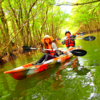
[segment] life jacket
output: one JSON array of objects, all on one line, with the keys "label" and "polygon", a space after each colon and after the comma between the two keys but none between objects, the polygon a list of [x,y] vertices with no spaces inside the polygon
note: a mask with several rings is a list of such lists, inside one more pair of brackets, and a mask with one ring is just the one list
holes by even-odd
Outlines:
[{"label": "life jacket", "polygon": [[66,47],[75,46],[75,42],[73,38],[72,40],[70,36],[70,39],[66,39],[66,43],[65,41]]},{"label": "life jacket", "polygon": [[[45,52],[51,55],[56,55],[56,51],[53,51],[52,47],[51,50],[45,50]],[[47,47],[46,45],[46,49],[49,49],[48,45]]]}]

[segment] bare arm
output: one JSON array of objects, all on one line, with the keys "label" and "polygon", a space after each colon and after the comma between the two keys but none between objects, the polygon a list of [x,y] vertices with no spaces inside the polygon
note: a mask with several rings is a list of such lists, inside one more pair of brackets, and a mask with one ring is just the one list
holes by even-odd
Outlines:
[{"label": "bare arm", "polygon": [[56,42],[61,45],[63,44],[57,40],[59,39],[56,39]]},{"label": "bare arm", "polygon": [[75,36],[77,34],[79,30],[83,27],[83,24],[81,24],[79,28],[74,34]]}]

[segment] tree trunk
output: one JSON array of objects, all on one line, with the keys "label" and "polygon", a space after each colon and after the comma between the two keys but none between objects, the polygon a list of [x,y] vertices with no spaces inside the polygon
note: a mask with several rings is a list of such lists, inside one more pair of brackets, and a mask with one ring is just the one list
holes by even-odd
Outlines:
[{"label": "tree trunk", "polygon": [[[5,36],[6,36],[7,44],[10,40],[9,32],[8,28],[7,21],[5,17],[5,14],[2,7],[2,3],[0,3],[0,17],[2,24],[3,31]],[[9,53],[13,52],[12,51],[11,46],[11,42],[9,46],[8,44],[7,51]],[[3,50],[3,52],[4,52],[4,51]]]}]

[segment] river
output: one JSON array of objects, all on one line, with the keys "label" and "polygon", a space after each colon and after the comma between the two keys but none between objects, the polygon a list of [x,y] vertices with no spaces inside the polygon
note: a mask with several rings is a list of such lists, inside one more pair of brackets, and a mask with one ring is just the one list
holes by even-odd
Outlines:
[{"label": "river", "polygon": [[19,55],[19,57],[15,60],[8,62],[1,66],[0,67],[0,100],[100,100],[100,57],[100,34],[98,33],[99,34],[93,33],[95,34],[90,34],[96,37],[96,39],[92,41],[86,41],[81,39],[81,40],[76,39],[76,46],[79,45],[81,45],[83,49],[87,51],[87,53],[85,56],[81,57],[74,57],[61,65],[60,64],[50,69],[37,74],[33,76],[20,81],[13,79],[10,75],[6,74],[3,74],[4,71],[12,69],[31,62],[38,60],[42,55],[42,53],[39,53],[35,55],[23,54]]}]

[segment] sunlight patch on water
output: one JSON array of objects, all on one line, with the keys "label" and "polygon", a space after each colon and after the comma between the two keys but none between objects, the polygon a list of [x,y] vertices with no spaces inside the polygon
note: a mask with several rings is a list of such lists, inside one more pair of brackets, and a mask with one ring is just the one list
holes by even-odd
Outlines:
[{"label": "sunlight patch on water", "polygon": [[90,100],[94,97],[96,97],[97,94],[95,93],[91,93],[89,98],[87,99]]},{"label": "sunlight patch on water", "polygon": [[82,67],[84,64],[84,62],[87,62],[87,59],[81,58],[83,57],[78,57],[79,63]]},{"label": "sunlight patch on water", "polygon": [[[74,73],[72,74],[71,72],[69,75],[66,76],[67,79],[74,79],[76,77],[76,73]],[[70,75],[71,74],[71,75]]]},{"label": "sunlight patch on water", "polygon": [[7,95],[3,95],[1,98],[2,100],[10,95],[11,94],[5,94]]},{"label": "sunlight patch on water", "polygon": [[36,95],[32,95],[32,99],[35,99],[39,97]]},{"label": "sunlight patch on water", "polygon": [[68,68],[65,70],[70,71],[72,70],[72,68]]},{"label": "sunlight patch on water", "polygon": [[100,49],[96,49],[94,50],[95,52],[100,51]]}]

